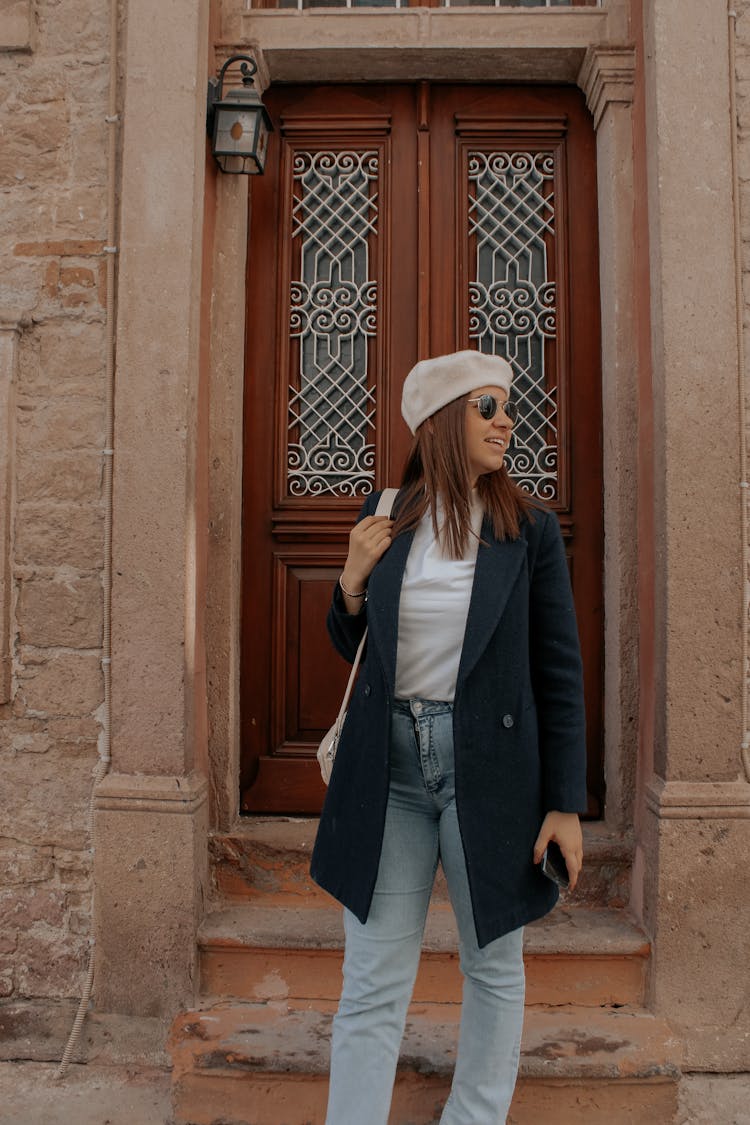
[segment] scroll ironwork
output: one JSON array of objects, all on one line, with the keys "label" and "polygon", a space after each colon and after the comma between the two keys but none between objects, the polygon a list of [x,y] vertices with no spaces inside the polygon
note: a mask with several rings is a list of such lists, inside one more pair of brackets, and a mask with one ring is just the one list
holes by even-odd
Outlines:
[{"label": "scroll ironwork", "polygon": [[473,280],[469,281],[469,335],[480,351],[505,357],[514,370],[513,397],[519,401],[520,417],[514,428],[508,466],[512,476],[532,494],[550,502],[557,497],[558,416],[557,389],[548,370],[549,342],[556,339],[557,316],[555,279],[551,274],[551,256],[555,235],[554,160],[553,152],[473,151],[468,154],[469,208],[469,240],[476,249]]},{"label": "scroll ironwork", "polygon": [[374,442],[375,388],[370,369],[370,338],[375,335],[377,316],[377,282],[372,273],[372,251],[377,238],[379,161],[377,151],[297,151],[293,161],[292,235],[298,251],[298,277],[291,282],[290,337],[297,342],[298,367],[289,389],[288,415],[287,477],[290,496],[348,496],[369,494],[374,486],[375,447]]}]

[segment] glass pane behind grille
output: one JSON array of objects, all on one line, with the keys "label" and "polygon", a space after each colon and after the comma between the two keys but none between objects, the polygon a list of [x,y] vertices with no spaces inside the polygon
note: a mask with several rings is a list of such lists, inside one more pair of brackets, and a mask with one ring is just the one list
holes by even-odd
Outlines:
[{"label": "glass pane behind grille", "polygon": [[473,151],[468,153],[468,230],[472,278],[469,283],[469,334],[472,344],[483,352],[505,357],[514,369],[513,397],[519,404],[519,418],[514,428],[508,463],[511,474],[527,490],[547,502],[557,498],[557,399],[554,367],[556,335],[554,156],[553,152]]},{"label": "glass pane behind grille", "polygon": [[367,494],[373,490],[375,455],[374,434],[375,388],[370,369],[370,343],[376,331],[377,283],[373,273],[373,253],[377,238],[379,157],[377,151],[296,151],[293,162],[292,228],[294,271],[290,294],[291,377],[288,404],[287,485],[289,496],[350,496]]}]

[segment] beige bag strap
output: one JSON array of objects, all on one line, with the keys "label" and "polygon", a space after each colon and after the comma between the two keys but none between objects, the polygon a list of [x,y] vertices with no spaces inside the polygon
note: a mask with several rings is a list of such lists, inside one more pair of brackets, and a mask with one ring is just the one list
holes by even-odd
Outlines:
[{"label": "beige bag strap", "polygon": [[[367,628],[366,628],[359,644],[351,670],[338,716],[336,722],[335,727],[338,734],[343,723],[350,697],[359,667],[367,636]],[[382,491],[374,514],[377,516],[390,515],[398,492],[397,488],[387,488]]]}]

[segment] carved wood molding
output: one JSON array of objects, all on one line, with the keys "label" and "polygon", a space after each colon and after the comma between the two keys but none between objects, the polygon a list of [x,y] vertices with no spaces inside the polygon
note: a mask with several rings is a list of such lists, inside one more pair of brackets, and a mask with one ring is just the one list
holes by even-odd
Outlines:
[{"label": "carved wood molding", "polygon": [[456,131],[457,136],[502,138],[509,137],[522,140],[530,139],[537,140],[556,139],[566,134],[569,116],[565,115],[547,117],[518,115],[514,117],[455,113]]},{"label": "carved wood molding", "polygon": [[645,788],[646,806],[660,819],[750,819],[750,785],[742,781],[720,782],[678,781],[667,781],[655,776]]},{"label": "carved wood molding", "polygon": [[590,46],[587,50],[576,82],[584,93],[589,108],[594,119],[594,126],[598,129],[604,113],[610,104],[631,105],[633,100],[635,77],[635,48],[631,46],[612,47]]}]

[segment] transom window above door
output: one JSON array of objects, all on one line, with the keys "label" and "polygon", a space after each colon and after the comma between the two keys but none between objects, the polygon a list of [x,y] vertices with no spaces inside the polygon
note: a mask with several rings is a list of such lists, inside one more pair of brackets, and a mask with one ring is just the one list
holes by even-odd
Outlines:
[{"label": "transom window above door", "polygon": [[252,0],[251,6],[255,8],[288,9],[300,10],[330,8],[340,9],[369,8],[390,8],[401,9],[419,7],[462,8],[473,7],[486,7],[511,9],[526,8],[565,8],[580,7],[597,8],[603,6],[603,0]]}]

